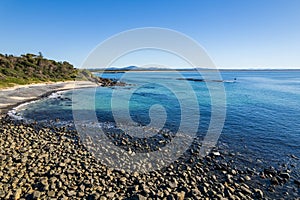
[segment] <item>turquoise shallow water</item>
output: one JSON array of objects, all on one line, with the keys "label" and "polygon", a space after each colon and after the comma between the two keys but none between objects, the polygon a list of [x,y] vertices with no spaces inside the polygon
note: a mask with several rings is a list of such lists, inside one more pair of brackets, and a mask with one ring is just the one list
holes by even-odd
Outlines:
[{"label": "turquoise shallow water", "polygon": [[[223,130],[219,140],[220,145],[234,152],[239,152],[241,161],[248,164],[257,165],[262,162],[265,166],[290,162],[290,154],[300,157],[300,71],[227,71],[221,73],[221,79],[230,81],[225,83],[211,82],[210,89],[218,89],[221,83],[226,95],[226,116]],[[79,102],[73,102],[75,104],[80,104],[80,109],[85,109],[94,112],[93,107],[100,122],[113,122],[117,119],[123,123],[135,122],[142,125],[150,124],[169,129],[174,132],[178,131],[181,122],[185,121],[187,135],[190,127],[197,125],[197,134],[203,137],[206,133],[211,119],[212,102],[209,89],[205,82],[195,82],[176,79],[181,77],[194,78],[204,78],[196,72],[181,72],[181,74],[168,72],[131,72],[127,73],[102,74],[103,77],[121,79],[130,85],[125,87],[105,88],[98,88],[95,92],[91,89],[78,90],[81,97]],[[59,118],[62,122],[73,120],[72,109],[72,91],[69,91],[28,105],[25,109],[21,110],[20,114],[28,119],[33,119],[38,121],[49,120]],[[91,93],[95,95],[95,104],[89,101]],[[293,161],[298,171],[299,169],[299,161]],[[182,108],[188,115],[183,116]],[[207,77],[216,78],[207,74],[203,74]],[[218,98],[215,102],[218,108]],[[196,117],[199,111],[201,117]],[[230,82],[237,78],[235,83]],[[112,114],[112,106],[114,111]]]}]

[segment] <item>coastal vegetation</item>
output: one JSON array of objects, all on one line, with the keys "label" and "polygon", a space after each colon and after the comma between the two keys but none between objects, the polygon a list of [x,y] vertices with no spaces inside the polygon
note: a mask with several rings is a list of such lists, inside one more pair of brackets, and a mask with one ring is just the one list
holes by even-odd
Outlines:
[{"label": "coastal vegetation", "polygon": [[60,62],[44,58],[41,52],[39,55],[29,54],[29,53],[18,57],[11,55],[4,55],[0,54],[0,87],[8,87],[16,85],[20,85],[33,83],[48,82],[54,82],[61,81],[74,80],[78,74],[79,70],[74,68],[75,67],[66,61]]},{"label": "coastal vegetation", "polygon": [[43,57],[42,52],[37,55],[28,53],[29,54],[21,55],[22,56],[4,55],[0,54],[0,88],[4,88],[13,86],[18,85],[22,85],[34,83],[51,82],[66,81],[75,80],[86,80],[99,83],[102,85],[107,86],[113,85],[115,83],[112,81],[107,79],[103,79],[95,76],[89,71],[84,69],[83,70],[77,69],[71,64],[66,61],[58,61],[47,59]]}]

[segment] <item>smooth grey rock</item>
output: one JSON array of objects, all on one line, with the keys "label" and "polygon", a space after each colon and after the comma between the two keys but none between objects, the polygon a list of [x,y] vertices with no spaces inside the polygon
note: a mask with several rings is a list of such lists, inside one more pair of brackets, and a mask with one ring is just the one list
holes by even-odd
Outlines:
[{"label": "smooth grey rock", "polygon": [[55,193],[56,195],[55,191],[51,190],[52,191],[48,191],[47,194],[49,197],[55,197]]},{"label": "smooth grey rock", "polygon": [[41,194],[41,192],[39,191],[34,191],[33,196],[35,198],[40,198]]}]

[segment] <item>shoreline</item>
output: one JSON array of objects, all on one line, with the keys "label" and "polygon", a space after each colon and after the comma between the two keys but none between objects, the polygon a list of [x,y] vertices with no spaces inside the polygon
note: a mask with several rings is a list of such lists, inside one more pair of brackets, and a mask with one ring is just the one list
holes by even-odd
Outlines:
[{"label": "shoreline", "polygon": [[32,84],[15,86],[11,88],[0,89],[0,118],[4,116],[11,110],[19,105],[33,101],[35,101],[48,96],[55,92],[75,89],[88,88],[96,87],[101,86],[93,82],[89,81],[64,81],[66,82],[44,83]]}]

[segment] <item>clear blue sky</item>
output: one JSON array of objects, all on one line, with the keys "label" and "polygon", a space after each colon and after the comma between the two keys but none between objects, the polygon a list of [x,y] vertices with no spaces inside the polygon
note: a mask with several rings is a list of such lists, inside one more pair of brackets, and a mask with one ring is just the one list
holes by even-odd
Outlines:
[{"label": "clear blue sky", "polygon": [[111,36],[125,30],[142,27],[162,27],[176,30],[190,36],[205,48],[218,67],[225,68],[300,68],[300,0],[185,0],[101,0],[97,1],[57,0],[46,1],[42,0],[0,0],[0,18],[1,22],[0,35],[0,53],[19,55],[29,52],[34,53],[42,52],[45,57],[57,60],[66,60],[79,67],[92,49],[101,42]]}]

